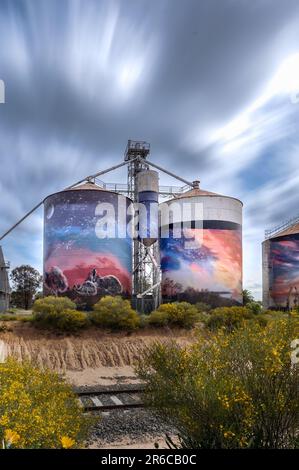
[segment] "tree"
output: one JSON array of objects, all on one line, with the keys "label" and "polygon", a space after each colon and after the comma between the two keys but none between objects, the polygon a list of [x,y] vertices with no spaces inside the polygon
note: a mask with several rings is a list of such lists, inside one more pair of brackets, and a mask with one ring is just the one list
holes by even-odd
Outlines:
[{"label": "tree", "polygon": [[13,269],[10,275],[13,287],[13,294],[12,298],[15,299],[17,306],[28,310],[31,306],[33,302],[33,298],[36,293],[40,287],[42,282],[42,277],[38,271],[29,265],[23,265]]},{"label": "tree", "polygon": [[254,302],[255,299],[254,298],[252,294],[248,289],[244,289],[242,292],[243,298],[243,304],[244,306],[248,304],[249,303]]}]

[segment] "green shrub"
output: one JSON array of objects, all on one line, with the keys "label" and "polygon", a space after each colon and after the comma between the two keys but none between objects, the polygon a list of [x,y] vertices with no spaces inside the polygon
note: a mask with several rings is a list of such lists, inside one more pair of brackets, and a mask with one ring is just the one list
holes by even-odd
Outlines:
[{"label": "green shrub", "polygon": [[200,316],[196,306],[192,305],[187,302],[177,302],[173,303],[167,303],[160,305],[158,309],[149,315],[149,324],[159,326],[167,326],[165,325],[176,326],[186,328],[191,328],[194,324],[200,320]]},{"label": "green shrub", "polygon": [[148,326],[149,319],[149,315],[144,314],[140,314],[142,315],[139,315],[139,326],[140,328],[144,328]]},{"label": "green shrub", "polygon": [[34,313],[57,313],[67,309],[72,309],[72,310],[76,309],[76,304],[72,300],[67,297],[61,297],[49,296],[36,300],[34,303],[32,309]]},{"label": "green shrub", "polygon": [[262,306],[260,302],[253,301],[246,304],[246,308],[253,314],[256,315],[262,313],[263,309],[262,310]]},{"label": "green shrub", "polygon": [[174,342],[166,344],[156,343],[144,352],[137,369],[139,376],[146,384],[146,399],[148,404],[171,423],[178,431],[180,441],[177,447],[196,448],[299,448],[299,402],[298,398],[299,380],[299,365],[291,362],[291,342],[299,337],[299,321],[295,319],[271,320],[266,327],[262,328],[255,322],[248,322],[242,327],[229,334],[221,330],[208,336],[200,336],[195,344],[184,347]]},{"label": "green shrub", "polygon": [[199,312],[206,313],[210,312],[212,309],[211,305],[209,305],[203,302],[196,302],[195,306]]},{"label": "green shrub", "polygon": [[3,321],[17,321],[18,319],[17,315],[13,314],[12,314],[5,313],[0,315],[0,320]]},{"label": "green shrub", "polygon": [[101,298],[99,302],[94,305],[94,311],[90,313],[89,317],[92,323],[97,326],[106,328],[132,330],[140,326],[140,319],[136,311],[132,308],[130,303],[128,300],[124,300],[121,296],[106,296]]},{"label": "green shrub", "polygon": [[36,326],[42,328],[68,332],[74,332],[87,326],[88,324],[88,320],[85,313],[75,310],[76,305],[67,297],[56,297],[51,296],[39,299],[34,303],[33,308],[34,313],[31,321]]},{"label": "green shrub", "polygon": [[57,321],[57,328],[62,331],[76,331],[83,328],[87,326],[87,317],[85,313],[75,310],[67,309],[62,311],[60,316]]},{"label": "green shrub", "polygon": [[63,381],[57,373],[37,368],[27,361],[21,363],[14,359],[9,358],[6,362],[0,364],[0,387],[1,391],[0,410],[0,433],[1,447],[12,448],[49,448],[78,447],[85,438],[89,427],[93,421],[83,415],[83,409],[70,386]]},{"label": "green shrub", "polygon": [[[168,314],[164,310],[160,310],[161,306],[160,306],[158,310],[153,311],[149,316],[148,319],[148,323],[149,325],[160,326],[166,326],[169,322]],[[169,304],[164,304],[167,305]]]},{"label": "green shrub", "polygon": [[220,307],[213,310],[210,315],[206,322],[206,326],[211,330],[216,330],[219,328],[224,328],[228,331],[232,331],[236,328],[241,327],[245,320],[249,320],[255,315],[246,308],[248,307]]},{"label": "green shrub", "polygon": [[0,315],[0,321],[17,321],[28,322],[32,321],[33,316],[31,315],[13,314],[9,314],[5,313]]}]

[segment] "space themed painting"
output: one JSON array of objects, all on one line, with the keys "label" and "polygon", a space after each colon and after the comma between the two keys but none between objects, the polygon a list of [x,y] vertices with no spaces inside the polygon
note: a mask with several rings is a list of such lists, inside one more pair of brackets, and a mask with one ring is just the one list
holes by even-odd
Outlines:
[{"label": "space themed painting", "polygon": [[[131,264],[132,242],[129,236],[121,238],[116,237],[112,238],[98,238],[96,232],[96,225],[99,218],[96,214],[96,208],[99,202],[109,203],[114,206],[116,219],[118,208],[118,195],[104,191],[92,190],[75,190],[61,192],[48,197],[45,201],[44,246],[44,295],[66,295],[79,304],[92,305],[105,295],[121,295],[128,298],[131,294],[131,281],[132,269]],[[130,200],[121,196],[128,206]],[[124,225],[129,221],[124,220]],[[121,227],[126,231],[127,227]]]},{"label": "space themed painting", "polygon": [[[242,233],[240,225],[222,222],[220,227],[213,223],[203,228],[185,229],[184,234],[181,238],[175,238],[171,229],[168,237],[161,240],[162,293],[164,300],[186,300],[192,302],[206,299],[203,295],[208,292],[216,297],[232,303],[242,303]],[[186,248],[186,240],[193,240],[195,244],[190,248]],[[220,305],[226,303],[223,301]]]},{"label": "space themed painting", "polygon": [[271,266],[269,282],[270,282],[270,295],[274,303],[274,306],[288,309],[299,305],[299,233],[286,236],[270,240],[270,250],[269,265]]}]

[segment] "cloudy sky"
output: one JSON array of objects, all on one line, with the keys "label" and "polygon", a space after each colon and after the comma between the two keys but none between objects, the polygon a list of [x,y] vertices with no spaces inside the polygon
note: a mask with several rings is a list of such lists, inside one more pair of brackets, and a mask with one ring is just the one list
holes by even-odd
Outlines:
[{"label": "cloudy sky", "polygon": [[[202,188],[240,198],[244,203],[244,286],[253,291],[258,299],[261,295],[261,243],[266,229],[299,214],[297,190],[299,183],[299,88],[299,4],[296,0],[0,0],[0,79],[4,80],[6,88],[6,104],[0,104],[0,232],[4,231],[44,197],[71,184],[82,177],[121,161],[128,138],[143,139],[151,143],[151,160],[191,180],[199,177]],[[41,270],[42,248],[42,212],[38,211],[2,243],[5,254],[13,266],[28,262]],[[124,181],[125,174],[119,171],[109,176],[106,181]],[[178,184],[167,177],[162,177],[161,183]]]}]

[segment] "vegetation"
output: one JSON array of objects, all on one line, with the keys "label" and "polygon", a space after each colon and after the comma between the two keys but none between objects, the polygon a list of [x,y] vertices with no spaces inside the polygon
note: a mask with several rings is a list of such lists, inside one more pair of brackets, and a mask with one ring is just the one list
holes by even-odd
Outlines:
[{"label": "vegetation", "polygon": [[50,296],[36,300],[33,306],[33,313],[34,311],[32,322],[35,326],[67,332],[74,332],[87,326],[88,320],[85,313],[75,310],[76,306],[68,297],[60,297]]},{"label": "vegetation", "polygon": [[239,327],[243,324],[245,320],[251,319],[253,315],[250,310],[245,307],[220,307],[213,310],[205,322],[208,329],[213,330],[220,328],[224,328],[230,332],[234,329]]},{"label": "vegetation", "polygon": [[243,305],[245,306],[249,303],[254,302],[254,298],[252,294],[248,289],[244,289],[242,292],[243,300]]},{"label": "vegetation", "polygon": [[186,302],[177,302],[173,303],[167,303],[160,305],[160,307],[149,315],[148,322],[150,325],[163,326],[167,325],[187,328],[191,328],[200,319],[199,312],[196,306],[190,304]]},{"label": "vegetation", "polygon": [[[298,398],[299,380],[299,365],[291,362],[291,342],[299,336],[299,322],[297,317],[272,320],[262,329],[256,322],[248,322],[231,333],[221,330],[209,335],[208,339],[199,337],[195,345],[188,348],[175,343],[163,344],[157,343],[148,349],[139,364],[138,371],[140,378],[147,383],[147,401],[165,418],[171,421],[179,431],[179,447],[188,448],[299,448],[299,402]],[[169,437],[168,442],[170,446],[175,446]]]},{"label": "vegetation", "polygon": [[42,371],[28,362],[20,363],[13,359],[9,359],[4,363],[0,363],[0,387],[1,391],[0,404],[0,438],[6,448],[63,448],[78,447],[85,437],[91,421],[83,415],[83,411],[70,386],[63,382],[56,373],[48,371]]},{"label": "vegetation", "polygon": [[42,281],[42,277],[38,271],[29,265],[22,265],[13,269],[10,275],[13,287],[13,291],[11,297],[11,302],[14,306],[22,308],[28,310],[32,305],[34,297],[40,287]]},{"label": "vegetation", "polygon": [[30,322],[33,320],[33,316],[32,315],[14,314],[4,313],[6,314],[0,314],[0,321],[15,321]]},{"label": "vegetation", "polygon": [[246,307],[252,314],[257,315],[263,312],[262,302],[253,301],[252,302],[248,302],[246,305]]},{"label": "vegetation", "polygon": [[210,312],[212,309],[211,305],[207,304],[203,302],[197,302],[195,305],[195,306],[199,312],[206,313]]},{"label": "vegetation", "polygon": [[89,317],[91,322],[95,325],[101,327],[113,329],[118,329],[133,330],[139,327],[140,321],[139,316],[133,308],[128,300],[124,300],[121,296],[105,296],[99,300],[99,302],[94,305],[94,311],[90,313]]}]

